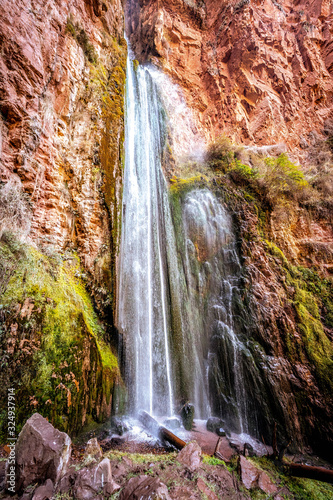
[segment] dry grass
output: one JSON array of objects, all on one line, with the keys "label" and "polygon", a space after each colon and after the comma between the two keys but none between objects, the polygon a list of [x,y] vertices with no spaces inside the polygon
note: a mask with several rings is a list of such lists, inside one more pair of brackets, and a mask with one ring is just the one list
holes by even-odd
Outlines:
[{"label": "dry grass", "polygon": [[20,183],[11,180],[0,188],[0,239],[5,231],[15,232],[20,239],[26,238],[30,231],[31,224],[32,208],[28,196],[23,191]]}]

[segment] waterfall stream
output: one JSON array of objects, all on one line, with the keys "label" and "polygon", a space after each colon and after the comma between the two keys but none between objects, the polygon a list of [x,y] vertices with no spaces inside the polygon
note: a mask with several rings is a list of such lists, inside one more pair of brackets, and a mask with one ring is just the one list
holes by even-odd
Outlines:
[{"label": "waterfall stream", "polygon": [[[122,233],[119,272],[118,307],[118,327],[124,339],[126,377],[129,399],[128,411],[133,414],[143,409],[155,416],[167,416],[177,412],[187,400],[194,404],[196,418],[206,418],[213,413],[223,418],[230,429],[241,433],[249,431],[249,384],[255,385],[254,363],[241,332],[235,311],[241,302],[239,284],[241,268],[236,247],[236,239],[230,214],[208,189],[193,189],[185,194],[179,193],[175,196],[169,191],[162,169],[162,165],[170,132],[170,110],[165,109],[163,79],[156,68],[135,65],[128,57],[125,138],[125,167],[124,176]],[[244,378],[246,372],[249,383]]]},{"label": "waterfall stream", "polygon": [[128,384],[130,397],[130,409],[134,412],[142,409],[154,414],[170,415],[173,411],[172,371],[169,346],[170,325],[170,311],[167,295],[167,267],[165,245],[167,231],[163,205],[163,194],[166,190],[165,181],[161,167],[161,159],[166,131],[163,118],[163,110],[156,86],[148,68],[139,66],[136,70],[132,61],[128,58],[127,69],[127,95],[125,137],[125,162],[123,204],[123,215],[120,265],[118,327],[124,335]]}]

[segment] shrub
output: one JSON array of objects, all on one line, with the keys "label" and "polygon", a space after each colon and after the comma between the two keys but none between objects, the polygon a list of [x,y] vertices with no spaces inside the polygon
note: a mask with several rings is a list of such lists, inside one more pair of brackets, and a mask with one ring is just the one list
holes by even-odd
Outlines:
[{"label": "shrub", "polygon": [[321,193],[326,200],[333,197],[333,163],[328,163],[330,164],[323,165],[315,174],[310,181],[312,186]]},{"label": "shrub", "polygon": [[295,164],[290,161],[287,155],[284,153],[277,158],[272,158],[270,157],[265,159],[265,170],[262,175],[263,183],[267,186],[269,194],[272,199],[275,199],[283,195],[294,197],[308,185],[303,173]]},{"label": "shrub", "polygon": [[32,210],[31,204],[28,195],[24,193],[20,183],[11,180],[0,188],[0,239],[5,231],[9,231],[17,233],[22,238],[26,237],[30,231]]},{"label": "shrub", "polygon": [[242,148],[236,146],[232,143],[230,139],[225,136],[221,136],[216,140],[209,145],[206,157],[206,160],[209,166],[214,170],[220,171],[224,173],[228,170]]}]

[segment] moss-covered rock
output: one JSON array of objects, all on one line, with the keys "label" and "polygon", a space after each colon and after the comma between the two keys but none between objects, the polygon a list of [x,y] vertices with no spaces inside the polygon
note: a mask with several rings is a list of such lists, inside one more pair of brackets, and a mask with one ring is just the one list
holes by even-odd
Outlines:
[{"label": "moss-covered rock", "polygon": [[[33,412],[37,411],[47,418],[58,428],[74,435],[88,422],[101,422],[111,415],[112,395],[115,385],[120,379],[117,358],[105,340],[103,326],[98,319],[81,277],[82,273],[78,257],[73,253],[62,255],[45,256],[34,247],[18,242],[11,234],[5,233],[0,244],[0,266],[5,277],[2,281],[1,312],[1,399],[6,398],[7,388],[14,387],[16,394],[16,420],[19,431],[22,424]],[[3,412],[1,424],[3,437],[5,437],[6,415]]]}]

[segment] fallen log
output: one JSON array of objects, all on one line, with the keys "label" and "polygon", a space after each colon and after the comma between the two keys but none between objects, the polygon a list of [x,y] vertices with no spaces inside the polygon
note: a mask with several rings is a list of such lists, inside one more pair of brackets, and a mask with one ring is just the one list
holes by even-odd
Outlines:
[{"label": "fallen log", "polygon": [[309,466],[301,464],[285,463],[284,461],[283,465],[287,474],[297,477],[299,477],[321,481],[333,484],[333,470],[328,469],[321,467]]},{"label": "fallen log", "polygon": [[141,423],[154,435],[162,440],[168,441],[171,444],[176,448],[180,450],[185,447],[187,443],[181,439],[173,433],[164,427],[159,424],[154,418],[145,411],[140,411],[138,418]]}]

